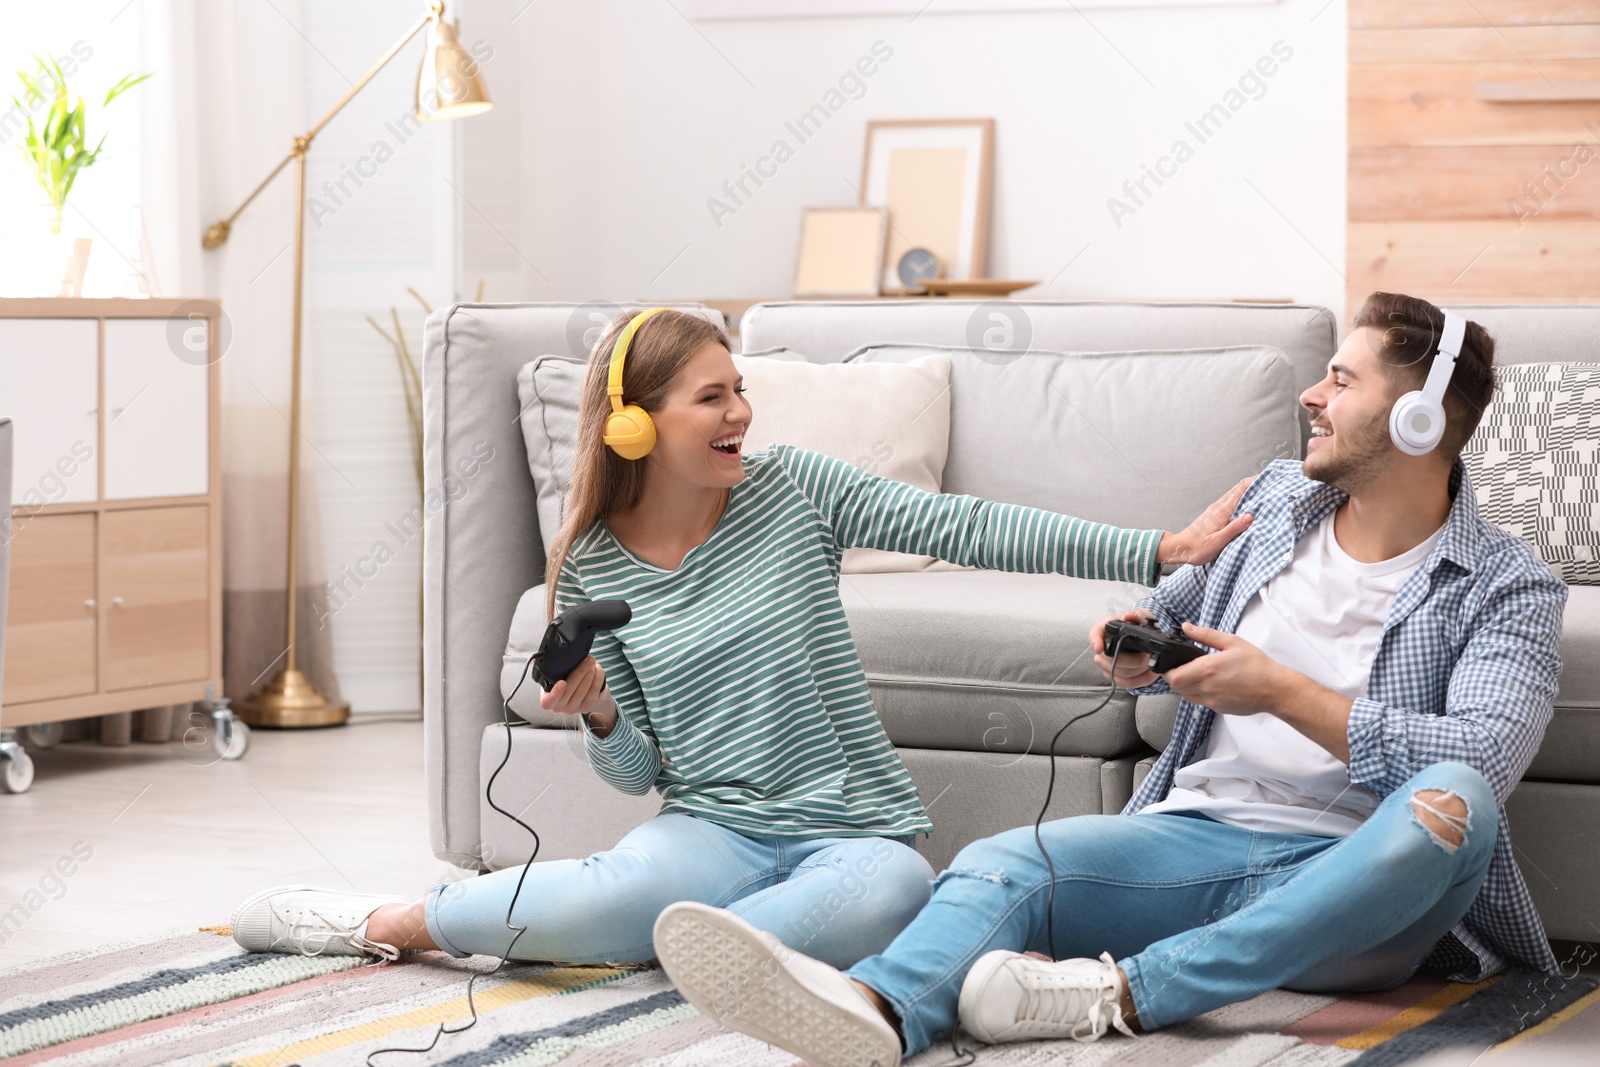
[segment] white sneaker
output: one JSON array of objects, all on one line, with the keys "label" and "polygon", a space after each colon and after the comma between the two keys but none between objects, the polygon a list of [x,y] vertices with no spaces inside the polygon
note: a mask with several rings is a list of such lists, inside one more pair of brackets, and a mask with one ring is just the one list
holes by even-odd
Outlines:
[{"label": "white sneaker", "polygon": [[1123,1019],[1120,1003],[1122,983],[1114,960],[1106,952],[1097,960],[1081,958],[1058,961],[1041,960],[1010,951],[990,951],[977,960],[963,982],[958,1007],[960,1023],[976,1039],[990,1044],[1029,1040],[1071,1038],[1080,1042],[1094,1042],[1112,1027],[1132,1037],[1133,1033]]},{"label": "white sneaker", "polygon": [[671,905],[661,913],[654,927],[655,952],[681,994],[698,1010],[726,1026],[782,1048],[818,1067],[898,1067],[901,1051],[900,1036],[851,981],[835,968],[796,952],[734,914],[699,903],[685,902]]},{"label": "white sneaker", "polygon": [[284,885],[265,890],[245,900],[236,910],[231,919],[232,936],[246,951],[296,953],[304,955],[375,956],[390,962],[398,958],[399,950],[394,946],[371,941],[365,935],[367,918],[382,905],[406,902],[403,898],[372,894],[363,894],[299,885]]}]

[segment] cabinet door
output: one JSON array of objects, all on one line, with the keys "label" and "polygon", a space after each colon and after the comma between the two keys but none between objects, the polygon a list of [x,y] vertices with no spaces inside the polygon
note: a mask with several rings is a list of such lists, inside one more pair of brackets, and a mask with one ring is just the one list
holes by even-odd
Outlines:
[{"label": "cabinet door", "polygon": [[91,693],[97,689],[95,581],[96,562],[94,513],[13,517],[9,603],[7,608],[3,703],[8,704]]},{"label": "cabinet door", "polygon": [[203,357],[206,320],[172,321],[161,319],[106,319],[105,324],[105,394],[106,398],[105,499],[114,500],[205,494],[209,486],[208,368]]},{"label": "cabinet door", "polygon": [[96,320],[44,319],[0,319],[0,414],[11,415],[15,423],[13,502],[18,505],[95,501],[98,494],[96,451],[98,440],[98,324]]},{"label": "cabinet door", "polygon": [[117,690],[206,678],[209,655],[209,538],[208,509],[204,505],[104,512],[104,573],[101,589],[106,602],[107,690]]}]

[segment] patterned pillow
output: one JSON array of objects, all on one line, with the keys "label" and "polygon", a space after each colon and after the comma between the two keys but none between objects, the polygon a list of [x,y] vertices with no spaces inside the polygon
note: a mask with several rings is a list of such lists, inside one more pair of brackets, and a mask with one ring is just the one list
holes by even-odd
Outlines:
[{"label": "patterned pillow", "polygon": [[1568,584],[1600,585],[1600,365],[1577,363],[1508,364],[1496,368],[1501,385],[1462,455],[1484,519],[1529,542],[1537,554]]}]

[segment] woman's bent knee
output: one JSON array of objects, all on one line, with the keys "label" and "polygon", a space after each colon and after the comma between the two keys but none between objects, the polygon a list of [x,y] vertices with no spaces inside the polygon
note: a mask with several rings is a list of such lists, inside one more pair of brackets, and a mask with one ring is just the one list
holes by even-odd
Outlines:
[{"label": "woman's bent knee", "polygon": [[883,842],[889,849],[888,854],[879,858],[878,877],[883,884],[885,901],[891,902],[890,909],[904,918],[907,924],[930,900],[935,873],[926,859],[913,848],[894,842]]},{"label": "woman's bent knee", "polygon": [[828,865],[837,865],[836,891],[848,900],[873,899],[877,911],[892,919],[901,915],[907,923],[929,900],[934,873],[927,860],[909,846],[881,838],[862,840],[834,854]]}]

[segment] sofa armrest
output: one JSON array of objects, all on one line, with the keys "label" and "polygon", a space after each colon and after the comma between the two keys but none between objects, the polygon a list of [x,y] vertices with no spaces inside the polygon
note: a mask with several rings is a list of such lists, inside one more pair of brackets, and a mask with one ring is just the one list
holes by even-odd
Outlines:
[{"label": "sofa armrest", "polygon": [[499,331],[478,307],[459,305],[431,314],[424,330],[424,607],[423,644],[425,767],[429,793],[431,846],[439,858],[470,869],[481,869],[478,815],[478,760],[484,726],[499,718],[498,668],[519,593],[538,582],[544,560],[536,514],[535,492],[518,426],[516,373],[532,354],[526,344],[496,343]]}]

